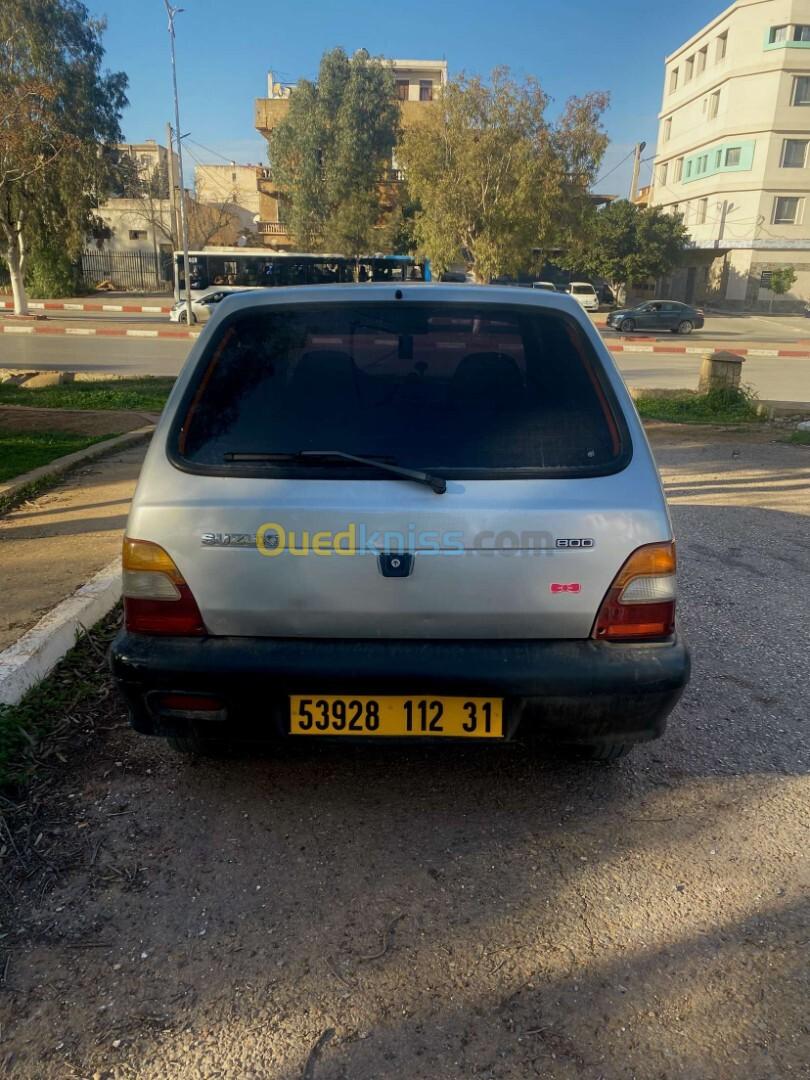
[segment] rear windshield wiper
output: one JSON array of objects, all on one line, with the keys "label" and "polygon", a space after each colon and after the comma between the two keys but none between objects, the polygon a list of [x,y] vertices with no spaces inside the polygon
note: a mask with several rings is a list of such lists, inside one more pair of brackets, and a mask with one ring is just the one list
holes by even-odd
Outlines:
[{"label": "rear windshield wiper", "polygon": [[229,452],[224,455],[224,459],[229,462],[246,463],[254,462],[266,463],[312,459],[338,459],[376,468],[397,476],[427,485],[437,494],[444,494],[447,489],[446,480],[426,472],[402,467],[377,458],[360,456],[337,450],[301,450],[292,452]]}]

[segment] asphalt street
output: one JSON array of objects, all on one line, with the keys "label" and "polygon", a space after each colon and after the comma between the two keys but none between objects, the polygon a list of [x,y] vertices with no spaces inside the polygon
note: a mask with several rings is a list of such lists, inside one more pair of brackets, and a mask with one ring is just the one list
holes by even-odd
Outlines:
[{"label": "asphalt street", "polygon": [[[177,375],[191,346],[191,341],[129,338],[89,338],[25,335],[0,335],[0,367],[36,370],[62,369],[114,374]],[[629,385],[647,387],[696,388],[701,360],[700,354],[671,355],[641,351],[651,346],[650,342],[638,342],[638,351],[624,351],[616,355],[616,362]],[[762,399],[810,402],[810,359],[748,356],[743,366],[743,382],[752,386]],[[686,339],[670,337],[668,341],[679,346],[700,347],[701,336],[696,334]],[[625,349],[632,348],[633,340],[623,340],[617,336],[606,336],[607,343],[623,344]]]}]

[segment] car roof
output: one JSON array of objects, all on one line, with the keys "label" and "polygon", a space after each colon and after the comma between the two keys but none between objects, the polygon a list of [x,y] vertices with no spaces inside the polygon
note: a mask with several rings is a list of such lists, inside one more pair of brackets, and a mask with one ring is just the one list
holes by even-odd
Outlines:
[{"label": "car roof", "polygon": [[558,310],[589,326],[590,322],[583,314],[580,305],[566,295],[548,290],[514,289],[507,292],[500,286],[487,286],[456,283],[387,283],[359,283],[259,288],[241,291],[225,297],[218,306],[215,321],[236,311],[256,309],[275,305],[360,302],[431,302],[469,304],[492,304]]}]

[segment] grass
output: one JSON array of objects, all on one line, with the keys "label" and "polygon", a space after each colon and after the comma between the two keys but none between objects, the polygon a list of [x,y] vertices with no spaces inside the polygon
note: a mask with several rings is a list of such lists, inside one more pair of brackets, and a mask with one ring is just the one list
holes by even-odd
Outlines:
[{"label": "grass", "polygon": [[677,423],[732,424],[762,422],[763,418],[757,411],[756,402],[752,394],[746,391],[715,390],[707,394],[701,394],[685,391],[681,394],[666,396],[658,396],[652,393],[638,397],[635,404],[642,418]]},{"label": "grass", "polygon": [[115,437],[111,434],[92,436],[55,432],[0,432],[0,482],[4,482],[63,456],[83,449],[98,442]]},{"label": "grass", "polygon": [[787,443],[795,445],[799,445],[810,446],[810,432],[806,431],[793,431],[784,441]]},{"label": "grass", "polygon": [[117,607],[104,621],[82,637],[45,679],[29,691],[18,705],[0,705],[0,790],[23,796],[32,778],[45,767],[60,767],[60,746],[79,737],[104,719],[109,709],[109,678],[105,653],[120,622],[120,611]]},{"label": "grass", "polygon": [[161,412],[175,379],[167,377],[134,377],[130,378],[73,382],[55,386],[26,389],[8,384],[0,385],[0,405],[24,405],[43,408],[57,408],[87,410],[133,410],[149,412]]}]

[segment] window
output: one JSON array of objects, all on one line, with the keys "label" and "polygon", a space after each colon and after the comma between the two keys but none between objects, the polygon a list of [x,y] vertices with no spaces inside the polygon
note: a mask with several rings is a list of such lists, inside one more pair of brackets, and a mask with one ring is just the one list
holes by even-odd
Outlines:
[{"label": "window", "polygon": [[725,150],[725,167],[735,167],[740,165],[741,159],[741,147],[731,147]]},{"label": "window", "polygon": [[684,77],[684,83],[688,82],[693,78],[694,64],[694,57],[691,57],[686,60],[684,67],[685,72]]},{"label": "window", "polygon": [[783,168],[804,168],[806,163],[808,140],[786,139],[783,142],[782,159],[781,164]]},{"label": "window", "polygon": [[671,70],[670,77],[670,81],[669,90],[671,94],[677,90],[678,86],[679,69],[676,67]]},{"label": "window", "polygon": [[674,182],[681,182],[683,174],[684,157],[682,157],[677,159],[675,163],[674,174]]},{"label": "window", "polygon": [[711,94],[708,99],[708,118],[713,119],[717,117],[719,109],[720,95],[720,91],[718,90]]},{"label": "window", "polygon": [[433,101],[433,80],[420,80],[419,87],[419,100],[424,102],[425,101]]},{"label": "window", "polygon": [[667,163],[661,163],[658,168],[658,184],[661,186],[666,186],[667,181],[667,177],[668,167]]},{"label": "window", "polygon": [[810,42],[810,25],[796,25],[793,29],[793,40],[801,42]]},{"label": "window", "polygon": [[[283,460],[298,446],[336,447],[360,455],[370,452],[417,467],[483,475],[523,469],[591,473],[618,469],[626,450],[624,425],[614,419],[610,387],[602,382],[601,361],[578,322],[553,310],[515,313],[507,305],[386,303],[307,304],[240,312],[216,331],[194,375],[181,454],[195,467],[276,476],[346,475],[379,480],[378,470],[315,461]],[[226,453],[277,453],[282,460],[257,464],[225,460]]]},{"label": "window", "polygon": [[147,238],[147,230],[134,230],[130,229],[129,232],[129,240],[134,241],[143,240]]},{"label": "window", "polygon": [[706,67],[708,52],[708,47],[704,47],[697,53],[696,62],[696,73],[699,75],[705,71]]},{"label": "window", "polygon": [[697,210],[696,224],[703,224],[706,222],[708,202],[708,199],[704,198],[698,201]]},{"label": "window", "polygon": [[796,196],[777,196],[774,201],[773,224],[798,224],[800,217],[800,206],[801,200]]},{"label": "window", "polygon": [[786,25],[770,27],[769,38],[769,43],[774,44],[787,41],[788,37],[788,26]]},{"label": "window", "polygon": [[397,98],[400,101],[407,101],[409,98],[409,89],[410,85],[408,80],[397,80],[396,84]]},{"label": "window", "polygon": [[686,163],[686,177],[689,178],[692,176],[693,168],[693,161],[689,159]]},{"label": "window", "polygon": [[718,37],[716,43],[716,62],[720,62],[725,58],[727,50],[728,32],[725,32]]},{"label": "window", "polygon": [[697,165],[697,173],[702,174],[706,172],[708,167],[708,155],[702,155],[698,158]]},{"label": "window", "polygon": [[665,142],[670,140],[672,129],[672,118],[670,117],[664,120],[664,126],[663,137]]},{"label": "window", "polygon": [[718,149],[715,153],[715,164],[714,166],[716,170],[721,167],[722,161],[722,150]]},{"label": "window", "polygon": [[810,76],[797,76],[794,81],[792,104],[795,106],[800,106],[810,105]]}]

